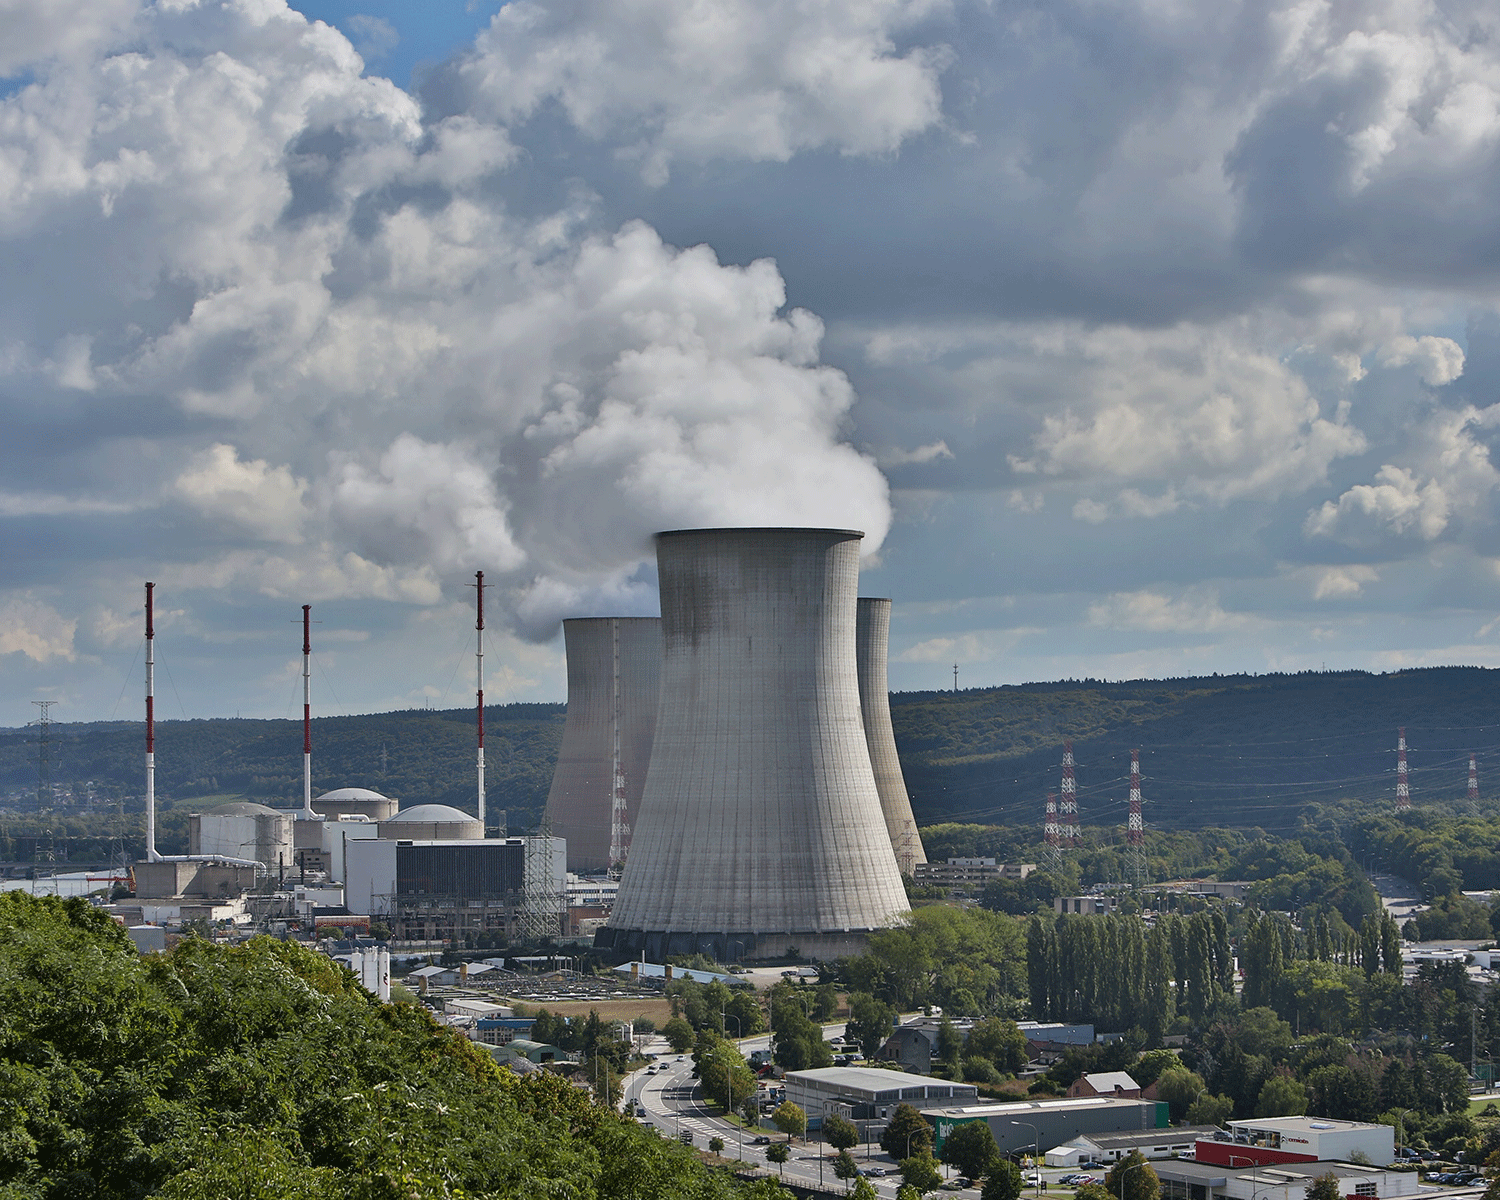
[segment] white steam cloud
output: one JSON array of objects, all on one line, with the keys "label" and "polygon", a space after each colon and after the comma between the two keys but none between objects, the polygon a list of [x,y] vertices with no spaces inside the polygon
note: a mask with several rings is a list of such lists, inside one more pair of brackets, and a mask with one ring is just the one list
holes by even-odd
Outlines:
[{"label": "white steam cloud", "polygon": [[[875,464],[843,440],[854,395],[844,375],[820,363],[821,322],[792,308],[775,264],[722,265],[708,247],[674,248],[640,222],[611,231],[590,230],[587,207],[520,219],[497,198],[515,151],[501,118],[529,104],[513,97],[490,114],[431,119],[389,81],[362,77],[362,62],[341,34],[272,2],[227,2],[112,10],[75,35],[38,21],[32,81],[0,104],[0,266],[46,257],[59,285],[50,304],[11,289],[0,305],[0,381],[33,405],[80,392],[126,413],[136,397],[163,398],[213,434],[182,433],[172,482],[154,502],[182,507],[209,533],[233,534],[237,548],[177,568],[179,584],[432,602],[471,571],[485,569],[512,619],[528,636],[547,637],[563,615],[649,604],[636,577],[656,528],[782,524],[858,526],[876,551],[890,523],[886,483]],[[936,118],[934,58],[892,54],[881,28],[906,10],[888,5],[855,28],[830,30],[828,67],[864,62],[865,74],[782,64],[770,85],[796,92],[802,106],[754,152],[775,157],[805,144],[880,152]],[[658,123],[660,147],[678,146],[687,112]],[[884,99],[873,124],[850,123],[872,89]],[[562,68],[556,82],[534,81],[534,95],[574,86]]]}]

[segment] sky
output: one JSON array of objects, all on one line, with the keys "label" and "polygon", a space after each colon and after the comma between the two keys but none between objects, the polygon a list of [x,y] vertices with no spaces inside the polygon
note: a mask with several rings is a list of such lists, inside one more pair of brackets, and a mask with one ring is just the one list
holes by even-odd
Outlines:
[{"label": "sky", "polygon": [[1129,0],[582,0],[409,4],[332,0],[298,10],[276,0],[0,0],[0,586],[0,725],[27,723],[46,699],[58,721],[139,716],[144,580],[157,583],[158,712],[164,717],[293,716],[300,701],[300,605],[313,605],[315,708],[327,713],[466,704],[472,691],[473,573],[486,572],[488,700],[563,700],[562,618],[655,612],[653,530],[722,525],[822,525],[865,530],[861,593],[892,597],[892,688],[966,687],[1037,680],[1500,663],[1500,394],[1500,10],[1483,3]]}]

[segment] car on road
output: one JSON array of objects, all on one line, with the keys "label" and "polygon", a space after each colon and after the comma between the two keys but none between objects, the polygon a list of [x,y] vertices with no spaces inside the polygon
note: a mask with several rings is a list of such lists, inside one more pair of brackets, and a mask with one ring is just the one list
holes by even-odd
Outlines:
[{"label": "car on road", "polygon": [[967,1185],[966,1181],[959,1178],[955,1178],[945,1181],[940,1185],[942,1190],[953,1191],[959,1191],[964,1189]]},{"label": "car on road", "polygon": [[675,1060],[679,1062],[685,1061],[685,1055],[679,1054]]},{"label": "car on road", "polygon": [[1079,1173],[1074,1172],[1063,1175],[1057,1180],[1057,1184],[1065,1186],[1074,1184],[1076,1180],[1080,1177]]},{"label": "car on road", "polygon": [[753,1139],[752,1144],[757,1145],[769,1145],[771,1141],[770,1137],[766,1135],[758,1135]]},{"label": "car on road", "polygon": [[1076,1177],[1073,1186],[1080,1187],[1089,1184],[1097,1183],[1096,1177],[1091,1174],[1081,1174]]}]

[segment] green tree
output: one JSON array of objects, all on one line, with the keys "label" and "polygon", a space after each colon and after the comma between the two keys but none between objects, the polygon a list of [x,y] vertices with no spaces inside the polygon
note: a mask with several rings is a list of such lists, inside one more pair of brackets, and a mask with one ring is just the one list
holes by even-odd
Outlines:
[{"label": "green tree", "polygon": [[949,1018],[944,1014],[938,1027],[936,1043],[937,1058],[952,1078],[957,1076],[960,1055],[962,1047],[962,1040]]},{"label": "green tree", "polygon": [[662,1030],[662,1035],[675,1052],[682,1053],[693,1046],[696,1036],[693,1028],[688,1021],[681,1017],[672,1017],[667,1021]]},{"label": "green tree", "polygon": [[1102,1184],[1109,1195],[1119,1200],[1123,1192],[1124,1200],[1160,1200],[1161,1189],[1159,1176],[1139,1151],[1135,1149],[1126,1157],[1118,1161],[1106,1175]]},{"label": "green tree", "polygon": [[836,1114],[824,1118],[821,1129],[823,1140],[839,1150],[846,1150],[858,1144],[860,1139],[857,1127],[849,1120]]},{"label": "green tree", "polygon": [[846,1148],[841,1148],[834,1161],[833,1170],[836,1177],[842,1181],[848,1182],[858,1176],[859,1170],[857,1163]]},{"label": "green tree", "polygon": [[1181,1067],[1181,1060],[1174,1051],[1166,1049],[1157,1049],[1145,1053],[1130,1069],[1131,1076],[1144,1088],[1156,1082],[1164,1071]]},{"label": "green tree", "polygon": [[1300,1115],[1306,1114],[1308,1102],[1306,1090],[1299,1080],[1287,1075],[1272,1075],[1262,1087],[1257,1098],[1254,1115],[1258,1117],[1270,1117]]},{"label": "green tree", "polygon": [[766,1154],[768,1160],[778,1165],[779,1173],[784,1176],[784,1165],[790,1157],[789,1143],[783,1142],[777,1142],[767,1147]]},{"label": "green tree", "polygon": [[908,1157],[913,1153],[930,1152],[934,1144],[933,1129],[914,1106],[902,1102],[897,1107],[883,1131],[880,1141],[881,1148],[893,1158],[898,1160]]},{"label": "green tree", "polygon": [[1001,1076],[990,1059],[974,1056],[962,1058],[960,1065],[961,1079],[966,1082],[993,1084],[1000,1082]]},{"label": "green tree", "polygon": [[805,1112],[798,1104],[789,1100],[779,1105],[772,1115],[771,1119],[775,1127],[790,1138],[803,1135],[807,1127],[807,1120]]},{"label": "green tree", "polygon": [[857,1043],[865,1057],[873,1059],[881,1046],[891,1033],[896,1017],[895,1009],[866,992],[850,993],[849,1000],[850,1016],[846,1026],[846,1038]]},{"label": "green tree", "polygon": [[878,1194],[874,1186],[866,1179],[861,1176],[856,1176],[853,1187],[849,1194],[853,1200],[877,1200]]},{"label": "green tree", "polygon": [[1074,1192],[1074,1200],[1117,1200],[1117,1197],[1101,1184],[1084,1184]]},{"label": "green tree", "polygon": [[1173,1124],[1181,1123],[1185,1117],[1189,1107],[1205,1088],[1202,1077],[1184,1067],[1179,1066],[1162,1072],[1157,1081],[1157,1097],[1168,1104],[1170,1118]]},{"label": "green tree", "polygon": [[1306,1200],[1343,1200],[1343,1194],[1341,1185],[1337,1175],[1331,1171],[1315,1178],[1305,1189]]},{"label": "green tree", "polygon": [[912,1188],[920,1196],[937,1189],[942,1180],[937,1161],[928,1153],[920,1153],[900,1161],[897,1168],[906,1186]]},{"label": "green tree", "polygon": [[1020,1169],[1010,1160],[1001,1158],[992,1162],[985,1176],[981,1189],[981,1200],[1019,1200],[1022,1189],[1022,1175]]},{"label": "green tree", "polygon": [[1221,1094],[1214,1094],[1204,1091],[1190,1105],[1186,1114],[1187,1123],[1194,1125],[1222,1125],[1233,1113],[1235,1103],[1232,1097]]},{"label": "green tree", "polygon": [[987,1121],[977,1120],[961,1124],[945,1138],[939,1155],[942,1162],[956,1168],[961,1175],[977,1180],[988,1171],[993,1161],[999,1157],[999,1150]]},{"label": "green tree", "polygon": [[711,1153],[719,1154],[725,1149],[725,1142],[720,1136],[714,1136],[709,1139],[708,1147]]},{"label": "green tree", "polygon": [[1026,1038],[1014,1021],[993,1017],[980,1020],[971,1028],[964,1045],[964,1053],[969,1056],[977,1056],[990,1060],[999,1071],[1013,1074],[1024,1068],[1029,1056]]},{"label": "green tree", "polygon": [[812,1018],[820,1022],[825,1022],[832,1019],[838,1008],[838,993],[837,986],[832,982],[819,985],[814,991],[814,1004],[812,1010]]}]

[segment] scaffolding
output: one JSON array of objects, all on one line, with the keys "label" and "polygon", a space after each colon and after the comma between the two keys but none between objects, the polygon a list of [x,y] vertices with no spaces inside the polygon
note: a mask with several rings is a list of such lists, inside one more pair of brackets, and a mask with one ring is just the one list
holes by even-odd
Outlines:
[{"label": "scaffolding", "polygon": [[554,870],[554,844],[549,820],[544,816],[534,835],[526,840],[524,896],[521,912],[521,931],[524,941],[538,943],[561,935],[565,913],[564,882],[559,881]]}]

